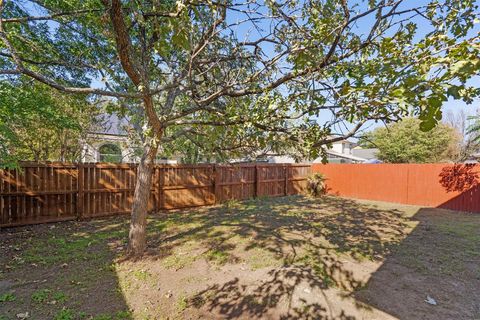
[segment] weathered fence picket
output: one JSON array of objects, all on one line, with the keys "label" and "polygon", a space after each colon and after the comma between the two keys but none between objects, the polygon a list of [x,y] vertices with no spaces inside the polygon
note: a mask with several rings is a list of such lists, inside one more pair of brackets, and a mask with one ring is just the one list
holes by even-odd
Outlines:
[{"label": "weathered fence picket", "polygon": [[[75,164],[69,163],[21,163],[19,170],[0,170],[0,227],[16,226],[48,222],[69,220],[123,214],[130,212],[132,204],[136,177],[136,164],[86,163]],[[310,164],[251,164],[227,165],[201,164],[203,165],[156,165],[154,169],[149,207],[150,211],[210,205],[231,199],[241,200],[261,196],[278,196],[301,193],[305,185],[306,178],[310,172]]]}]

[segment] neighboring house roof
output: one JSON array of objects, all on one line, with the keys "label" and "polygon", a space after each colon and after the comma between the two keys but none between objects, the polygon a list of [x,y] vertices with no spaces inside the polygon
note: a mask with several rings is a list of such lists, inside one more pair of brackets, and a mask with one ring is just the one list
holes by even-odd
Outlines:
[{"label": "neighboring house roof", "polygon": [[[356,143],[347,139],[345,139],[331,143],[334,144],[347,144],[356,145]],[[336,138],[336,136],[329,136],[329,138]]]},{"label": "neighboring house roof", "polygon": [[125,117],[120,117],[115,114],[111,114],[103,113],[97,117],[98,124],[98,128],[94,129],[96,133],[110,134],[115,135],[123,135],[127,133],[125,128],[129,127],[128,123],[128,119]]},{"label": "neighboring house roof", "polygon": [[366,160],[367,159],[356,156],[348,154],[342,153],[337,152],[332,150],[327,150],[326,152],[327,154],[335,157],[347,159],[355,161],[359,161],[362,162]]},{"label": "neighboring house roof", "polygon": [[360,148],[354,148],[353,150],[352,148],[352,153],[354,156],[366,159],[375,159],[379,150],[376,148],[364,148],[366,149]]},{"label": "neighboring house roof", "polygon": [[125,118],[119,118],[117,115],[113,114],[108,116],[110,117],[109,118],[106,123],[106,129],[105,133],[109,134],[124,135],[126,134],[125,128],[128,126],[128,120]]},{"label": "neighboring house roof", "polygon": [[[366,159],[358,157],[348,154],[336,152],[332,150],[327,150],[326,152],[329,156],[351,160],[353,161],[364,162]],[[317,163],[321,162],[321,158],[318,158],[314,160],[313,163]]]}]

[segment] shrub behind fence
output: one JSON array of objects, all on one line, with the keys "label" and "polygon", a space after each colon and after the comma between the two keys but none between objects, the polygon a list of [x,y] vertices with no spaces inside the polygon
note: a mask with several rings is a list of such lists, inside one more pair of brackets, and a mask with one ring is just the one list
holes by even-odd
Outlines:
[{"label": "shrub behind fence", "polygon": [[[132,204],[136,177],[136,164],[89,163],[79,164],[55,163],[22,163],[19,170],[0,170],[0,227],[13,226],[123,214],[130,212]],[[310,173],[310,164],[263,164],[215,165],[155,165],[149,207],[149,211],[210,205],[231,199],[245,199],[261,196],[281,196],[301,193],[305,186],[306,178]]]}]

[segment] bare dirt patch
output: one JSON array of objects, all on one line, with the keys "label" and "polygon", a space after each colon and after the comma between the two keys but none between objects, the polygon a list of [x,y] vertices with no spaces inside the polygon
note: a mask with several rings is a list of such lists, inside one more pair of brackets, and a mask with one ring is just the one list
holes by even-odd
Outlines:
[{"label": "bare dirt patch", "polygon": [[[0,319],[18,319],[17,315],[28,313],[30,319],[225,319],[414,319],[480,319],[480,216],[444,210],[328,197],[315,199],[293,196],[288,197],[227,203],[223,206],[185,210],[151,215],[149,219],[149,247],[147,255],[141,261],[125,261],[122,257],[128,230],[128,216],[93,221],[69,222],[3,230],[0,234]],[[428,295],[435,300],[437,305],[425,303]]]}]

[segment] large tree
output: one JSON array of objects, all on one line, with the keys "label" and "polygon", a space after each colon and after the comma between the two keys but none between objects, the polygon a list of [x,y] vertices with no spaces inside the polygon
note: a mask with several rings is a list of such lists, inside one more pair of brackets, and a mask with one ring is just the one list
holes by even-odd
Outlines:
[{"label": "large tree", "polygon": [[391,124],[386,127],[380,127],[364,135],[360,140],[360,144],[366,147],[371,147],[378,148],[378,152],[376,156],[381,160],[390,163],[421,163],[451,161],[456,159],[458,151],[457,150],[461,137],[457,131],[449,125],[441,123],[429,131],[422,131],[420,127],[420,120],[413,118],[406,118],[399,122]]},{"label": "large tree", "polygon": [[[449,96],[470,101],[479,89],[466,87],[466,80],[477,72],[480,64],[478,35],[470,34],[479,10],[472,0],[449,0],[421,3],[404,0],[349,1],[345,0],[299,1],[201,1],[197,0],[124,2],[120,0],[34,0],[12,1],[0,0],[0,72],[7,81],[23,75],[67,93],[109,96],[117,100],[118,110],[141,122],[134,122],[143,142],[143,155],[138,167],[128,251],[134,255],[142,254],[146,245],[146,213],[153,165],[157,152],[164,144],[183,137],[198,142],[203,134],[207,145],[227,127],[232,138],[236,136],[259,145],[289,145],[300,153],[313,156],[322,151],[322,146],[355,134],[367,120],[394,121],[412,112],[422,118],[422,129],[433,128],[441,117],[441,105]],[[325,122],[316,121],[325,114],[331,116]]]}]

